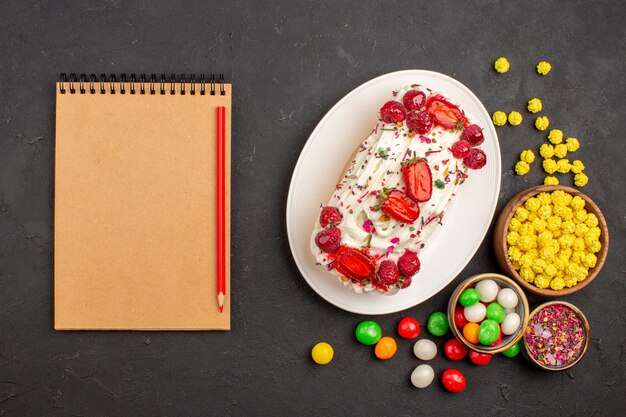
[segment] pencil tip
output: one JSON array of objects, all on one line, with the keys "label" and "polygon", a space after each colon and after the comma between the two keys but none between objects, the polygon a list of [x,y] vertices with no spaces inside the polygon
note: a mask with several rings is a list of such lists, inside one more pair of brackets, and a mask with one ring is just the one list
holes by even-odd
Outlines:
[{"label": "pencil tip", "polygon": [[223,306],[221,306],[219,307],[220,313],[220,314],[223,313]]}]

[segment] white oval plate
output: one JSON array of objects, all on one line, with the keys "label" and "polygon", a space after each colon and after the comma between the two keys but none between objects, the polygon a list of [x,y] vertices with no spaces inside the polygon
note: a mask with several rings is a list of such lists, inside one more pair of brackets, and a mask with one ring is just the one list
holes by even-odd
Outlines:
[{"label": "white oval plate", "polygon": [[[301,273],[313,290],[330,303],[346,311],[369,315],[393,313],[415,306],[433,296],[453,280],[472,258],[484,238],[492,220],[499,195],[501,172],[501,158],[497,135],[488,113],[477,97],[461,83],[443,74],[424,70],[406,70],[383,75],[360,86],[341,99],[322,119],[312,133],[304,147],[294,170],[288,195],[286,217],[289,242],[294,259]],[[317,263],[310,251],[310,237],[319,212],[320,205],[327,203],[346,164],[358,145],[369,135],[376,122],[378,109],[391,97],[392,92],[410,84],[421,84],[441,93],[456,104],[484,129],[485,141],[481,146],[487,156],[487,165],[481,170],[469,172],[469,178],[459,189],[458,194],[446,211],[442,226],[430,236],[420,254],[421,270],[414,278],[411,286],[391,296],[372,294],[357,294],[341,284],[337,278]]]}]

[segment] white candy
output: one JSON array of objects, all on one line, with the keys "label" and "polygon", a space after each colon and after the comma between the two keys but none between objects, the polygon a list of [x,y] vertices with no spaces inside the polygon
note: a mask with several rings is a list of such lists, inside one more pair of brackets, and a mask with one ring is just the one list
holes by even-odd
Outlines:
[{"label": "white candy", "polygon": [[504,308],[513,308],[517,306],[519,300],[515,291],[509,288],[503,288],[498,292],[497,299],[498,303]]},{"label": "white candy", "polygon": [[505,318],[501,325],[501,330],[504,335],[511,335],[515,333],[519,327],[521,322],[521,318],[518,314],[513,312],[513,313],[506,314]]},{"label": "white candy", "polygon": [[495,300],[497,296],[498,292],[500,288],[497,283],[493,280],[489,279],[485,279],[478,282],[476,285],[475,289],[479,292],[480,296],[480,301],[485,302],[491,302]]},{"label": "white candy", "polygon": [[417,358],[425,361],[433,359],[437,353],[437,348],[434,342],[430,340],[426,339],[419,339],[415,344],[413,350],[414,353]]},{"label": "white candy", "polygon": [[426,364],[421,365],[417,366],[411,375],[411,382],[415,387],[420,388],[425,388],[431,384],[434,378],[434,372],[432,367]]},{"label": "white candy", "polygon": [[486,307],[480,302],[473,305],[464,308],[463,313],[465,317],[469,322],[473,322],[477,323],[482,321],[486,315]]}]

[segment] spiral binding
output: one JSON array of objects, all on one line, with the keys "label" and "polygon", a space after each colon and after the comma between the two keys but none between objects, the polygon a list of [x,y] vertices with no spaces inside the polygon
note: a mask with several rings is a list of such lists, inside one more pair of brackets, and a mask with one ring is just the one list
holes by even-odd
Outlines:
[{"label": "spiral binding", "polygon": [[[69,94],[87,94],[96,94],[96,85],[99,85],[100,94],[114,94],[129,94],[133,95],[137,93],[143,95],[147,92],[151,95],[159,94],[165,96],[167,89],[165,84],[169,84],[169,95],[176,95],[176,82],[180,85],[178,92],[181,96],[186,94],[195,95],[197,91],[195,84],[199,84],[199,94],[204,96],[207,92],[207,81],[204,74],[200,75],[198,81],[195,74],[190,74],[188,82],[185,74],[170,74],[169,81],[165,74],[161,74],[159,81],[156,74],[150,74],[149,80],[145,73],[139,74],[139,80],[133,72],[128,80],[126,73],[120,74],[118,83],[116,74],[112,74],[108,77],[103,72],[98,79],[94,73],[90,74],[87,82],[87,75],[83,73],[78,76],[73,72],[68,77],[66,73],[61,73],[59,80],[61,94],[66,94],[69,89]],[[208,81],[209,85],[208,94],[215,95],[218,90],[217,84],[219,84],[219,95],[226,95],[224,75],[220,73],[217,82],[214,74],[209,74]],[[136,84],[140,85],[137,91]]]}]

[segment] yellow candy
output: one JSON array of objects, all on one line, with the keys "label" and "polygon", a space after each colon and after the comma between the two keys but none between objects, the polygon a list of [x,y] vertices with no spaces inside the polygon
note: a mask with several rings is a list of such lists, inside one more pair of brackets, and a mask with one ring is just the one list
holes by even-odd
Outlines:
[{"label": "yellow candy", "polygon": [[510,69],[510,65],[508,61],[505,57],[500,57],[495,61],[494,65],[494,69],[499,73],[505,73]]},{"label": "yellow candy", "polygon": [[556,291],[561,290],[565,287],[565,281],[563,278],[557,277],[555,278],[553,278],[550,283],[550,287],[551,289]]},{"label": "yellow candy", "polygon": [[492,116],[492,120],[494,125],[497,126],[502,126],[506,124],[507,120],[507,116],[504,112],[500,111],[496,111]]},{"label": "yellow candy", "polygon": [[571,201],[570,204],[571,208],[575,210],[580,210],[584,208],[585,206],[585,201],[582,197],[578,196],[574,196]]},{"label": "yellow candy", "polygon": [[562,173],[567,173],[570,171],[571,167],[569,160],[565,159],[559,159],[557,162],[557,172]]},{"label": "yellow candy", "polygon": [[535,159],[535,155],[532,150],[528,149],[523,151],[522,151],[520,155],[520,160],[525,162],[529,164],[533,163]]},{"label": "yellow candy", "polygon": [[568,276],[565,276],[564,279],[565,287],[569,287],[568,288],[572,287],[577,284],[577,282],[576,278],[572,278]]},{"label": "yellow candy", "polygon": [[532,212],[536,212],[541,205],[541,203],[537,198],[533,197],[532,197],[530,198],[529,198],[525,201],[524,206],[528,211]]},{"label": "yellow candy", "polygon": [[547,219],[547,226],[546,224],[547,229],[553,232],[557,231],[558,229],[560,233],[560,228],[562,221],[560,217],[556,216],[552,216]]},{"label": "yellow candy", "polygon": [[539,153],[544,159],[548,159],[553,157],[554,155],[554,148],[552,145],[548,144],[542,144],[540,147]]},{"label": "yellow candy", "polygon": [[588,216],[588,213],[583,209],[578,209],[580,210],[575,210],[574,215],[574,220],[576,223],[580,223],[585,222]]},{"label": "yellow candy", "polygon": [[552,212],[552,207],[549,205],[543,205],[538,209],[537,214],[539,218],[546,220],[551,216]]},{"label": "yellow candy", "polygon": [[584,251],[586,247],[585,243],[583,239],[579,237],[577,237],[574,241],[572,248],[574,251],[574,255],[579,256],[575,253]]},{"label": "yellow candy", "polygon": [[549,119],[545,116],[541,116],[536,119],[535,124],[536,129],[540,130],[541,131],[545,131],[549,126]]},{"label": "yellow candy", "polygon": [[520,269],[520,275],[526,282],[533,283],[535,278],[535,274],[533,270],[529,267],[525,266]]},{"label": "yellow candy", "polygon": [[521,235],[517,241],[517,247],[522,251],[528,250],[533,248],[536,247],[536,242],[533,238],[533,237],[526,235],[522,236]]},{"label": "yellow candy", "polygon": [[546,221],[540,218],[536,218],[531,221],[531,224],[536,231],[540,233],[545,231],[546,229]]},{"label": "yellow candy", "polygon": [[589,230],[588,226],[584,223],[580,223],[575,225],[575,235],[579,237],[584,237],[588,230]]},{"label": "yellow candy", "polygon": [[557,162],[552,159],[545,159],[542,164],[544,171],[549,174],[553,174],[557,169]]},{"label": "yellow candy", "polygon": [[519,261],[522,255],[522,253],[519,247],[515,246],[510,246],[508,250],[508,253],[509,259],[515,262]]},{"label": "yellow candy", "polygon": [[599,222],[597,217],[596,215],[592,213],[588,213],[587,220],[586,218],[585,223],[588,227],[592,228],[598,225]]},{"label": "yellow candy", "polygon": [[519,230],[519,235],[522,236],[527,236],[534,235],[534,229],[531,223],[525,223],[523,224],[522,224]]},{"label": "yellow candy", "polygon": [[575,174],[577,174],[582,173],[585,168],[584,164],[579,160],[575,160],[572,162],[571,171]]},{"label": "yellow candy", "polygon": [[578,187],[582,187],[586,185],[588,183],[588,179],[587,175],[581,172],[581,173],[576,174],[574,178],[574,184]]},{"label": "yellow candy", "polygon": [[537,194],[536,198],[540,201],[542,205],[548,205],[552,203],[552,198],[550,193],[544,192],[540,192],[542,193]]},{"label": "yellow candy", "polygon": [[599,241],[595,241],[588,247],[589,249],[592,253],[595,253],[599,252],[602,246],[600,242]]},{"label": "yellow candy", "polygon": [[574,242],[574,236],[570,234],[562,234],[557,240],[561,248],[568,248],[572,246]]},{"label": "yellow candy", "polygon": [[528,101],[528,103],[527,108],[529,112],[534,113],[540,112],[542,109],[542,104],[541,100],[537,98],[534,98]]},{"label": "yellow candy", "polygon": [[312,350],[311,354],[313,359],[317,364],[324,365],[328,364],[332,360],[334,353],[332,346],[325,342],[320,342],[315,345]]},{"label": "yellow candy", "polygon": [[561,130],[557,129],[552,129],[549,133],[548,135],[548,139],[551,143],[556,145],[561,143],[563,139],[563,133]]},{"label": "yellow candy", "polygon": [[522,176],[528,173],[530,169],[530,167],[528,163],[524,161],[518,161],[515,166],[515,171],[517,175]]},{"label": "yellow candy", "polygon": [[535,286],[536,286],[541,289],[544,289],[548,287],[551,280],[546,276],[542,274],[537,274],[534,281]]},{"label": "yellow candy", "polygon": [[538,73],[545,76],[546,75],[551,71],[551,64],[546,61],[542,61],[538,63],[536,68]]},{"label": "yellow candy", "polygon": [[511,246],[516,244],[520,236],[520,234],[515,231],[509,231],[511,232],[507,233],[507,244]]},{"label": "yellow candy", "polygon": [[524,208],[520,206],[520,207],[517,208],[515,212],[514,217],[523,222],[524,221],[528,219],[529,211]]},{"label": "yellow candy", "polygon": [[554,147],[554,152],[556,157],[560,158],[564,158],[567,154],[567,146],[563,144],[559,144]]},{"label": "yellow candy", "polygon": [[508,122],[513,126],[517,126],[517,125],[521,124],[522,120],[523,120],[522,116],[519,112],[515,111],[511,111],[508,117]]},{"label": "yellow candy", "polygon": [[577,138],[576,138],[571,137],[566,139],[566,144],[568,152],[574,152],[578,150],[580,146],[580,144]]},{"label": "yellow candy", "polygon": [[[547,261],[551,261],[555,258],[556,254],[556,252],[553,247],[549,246],[545,247],[540,250],[540,256],[542,260]],[[554,272],[555,273],[549,276],[552,276],[557,273],[555,268]],[[546,272],[546,268],[544,268],[544,272]]]},{"label": "yellow candy", "polygon": [[521,225],[521,221],[516,218],[512,218],[509,223],[509,228],[508,226],[509,231],[517,231]]},{"label": "yellow candy", "polygon": [[546,176],[544,180],[544,185],[557,185],[559,184],[559,180],[556,177],[552,176]]},{"label": "yellow candy", "polygon": [[597,256],[592,253],[587,253],[583,261],[583,263],[586,267],[591,268],[595,267],[597,262]]}]

